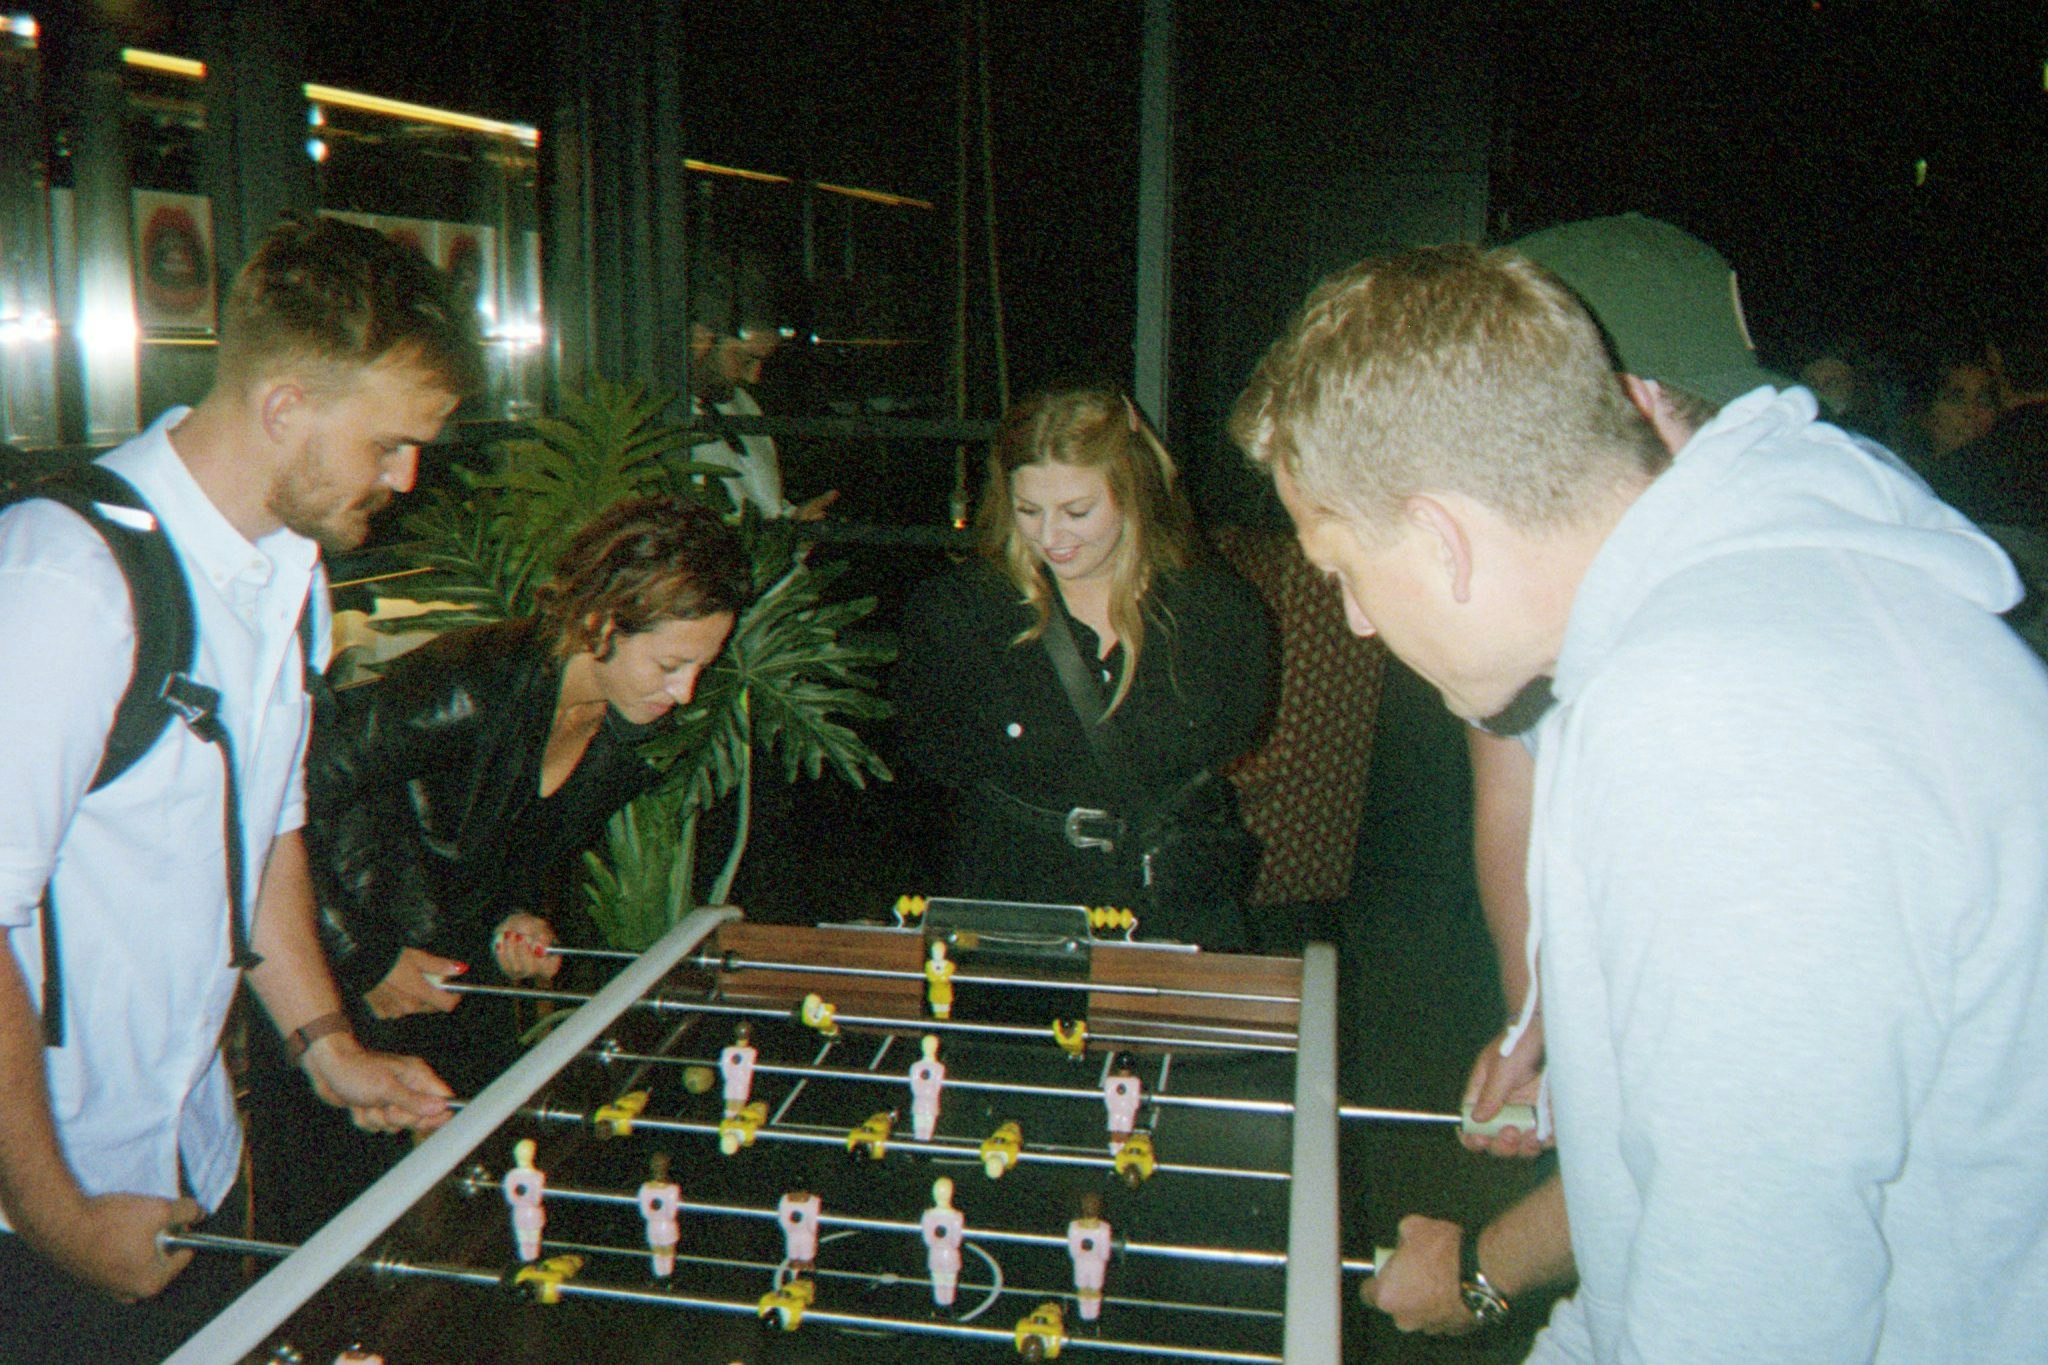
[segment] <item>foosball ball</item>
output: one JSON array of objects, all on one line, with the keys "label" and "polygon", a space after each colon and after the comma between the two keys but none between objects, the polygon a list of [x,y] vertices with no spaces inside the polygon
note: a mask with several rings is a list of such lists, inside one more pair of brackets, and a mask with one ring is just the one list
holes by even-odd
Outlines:
[{"label": "foosball ball", "polygon": [[[169,1240],[207,1252],[282,1259],[173,1361],[384,1359],[394,1365],[447,1361],[870,1361],[925,1360],[1094,1358],[1328,1363],[1338,1360],[1344,1272],[1370,1273],[1371,1263],[1339,1256],[1334,951],[1312,944],[1301,959],[1224,955],[1138,941],[1128,914],[1063,907],[904,898],[891,925],[750,926],[728,910],[698,911],[570,1011],[524,1058],[300,1248],[194,1234]],[[1456,1123],[1459,1116],[1345,1108],[1342,1117]]]}]

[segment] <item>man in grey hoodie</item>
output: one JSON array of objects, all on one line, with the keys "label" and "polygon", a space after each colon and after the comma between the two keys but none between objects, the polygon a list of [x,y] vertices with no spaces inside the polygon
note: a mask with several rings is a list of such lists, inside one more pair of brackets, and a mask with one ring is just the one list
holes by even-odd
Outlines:
[{"label": "man in grey hoodie", "polygon": [[1581,1286],[1537,1343],[1536,1360],[1975,1360],[2028,1358],[2048,1299],[2048,1172],[2026,1155],[2048,1119],[2048,989],[2048,674],[1995,616],[2019,596],[2013,568],[1996,546],[1902,470],[1818,422],[1809,394],[1761,388],[1730,401],[1673,463],[1623,389],[1591,318],[1559,283],[1514,253],[1443,246],[1369,262],[1326,280],[1259,368],[1232,421],[1239,443],[1272,471],[1310,560],[1339,580],[1354,630],[1378,634],[1468,719],[1495,717],[1540,684],[1556,698],[1538,724],[1529,885],[1559,1154]]}]

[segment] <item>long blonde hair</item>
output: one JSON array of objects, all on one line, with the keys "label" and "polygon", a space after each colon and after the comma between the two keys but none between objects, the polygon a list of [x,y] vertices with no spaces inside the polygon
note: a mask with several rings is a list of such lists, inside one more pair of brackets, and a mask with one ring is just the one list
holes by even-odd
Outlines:
[{"label": "long blonde hair", "polygon": [[1192,547],[1192,517],[1170,455],[1127,397],[1113,390],[1091,388],[1040,393],[1014,406],[1004,417],[990,452],[987,482],[976,514],[980,551],[1005,574],[1034,612],[1035,620],[1015,638],[1020,644],[1040,639],[1050,620],[1053,587],[1017,527],[1013,509],[1013,475],[1022,466],[1043,463],[1099,470],[1125,525],[1110,562],[1109,620],[1125,651],[1122,667],[1106,713],[1114,712],[1129,693],[1145,640],[1145,600],[1159,571],[1187,567]]}]

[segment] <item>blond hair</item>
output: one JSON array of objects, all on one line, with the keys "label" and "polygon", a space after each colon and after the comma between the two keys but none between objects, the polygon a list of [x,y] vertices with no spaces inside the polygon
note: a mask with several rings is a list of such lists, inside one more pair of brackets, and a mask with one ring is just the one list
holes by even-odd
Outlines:
[{"label": "blond hair", "polygon": [[1323,280],[1262,361],[1229,418],[1231,436],[1255,462],[1285,471],[1306,500],[1367,532],[1392,525],[1407,497],[1427,491],[1464,493],[1528,530],[1576,523],[1617,486],[1661,467],[1665,456],[1654,432],[1629,401],[1594,322],[1558,279],[1516,252],[1449,244],[1366,261]]},{"label": "blond hair", "polygon": [[1145,643],[1145,599],[1160,571],[1187,567],[1191,554],[1192,518],[1171,457],[1128,399],[1114,390],[1092,388],[1041,393],[1014,406],[1003,419],[989,457],[987,482],[976,514],[981,551],[1016,587],[1036,618],[1016,638],[1016,644],[1040,639],[1050,620],[1053,592],[1031,548],[1017,529],[1013,508],[1013,476],[1020,467],[1042,463],[1100,470],[1113,505],[1123,517],[1123,530],[1110,562],[1109,617],[1124,652],[1122,667],[1107,710],[1112,713],[1128,694]]}]

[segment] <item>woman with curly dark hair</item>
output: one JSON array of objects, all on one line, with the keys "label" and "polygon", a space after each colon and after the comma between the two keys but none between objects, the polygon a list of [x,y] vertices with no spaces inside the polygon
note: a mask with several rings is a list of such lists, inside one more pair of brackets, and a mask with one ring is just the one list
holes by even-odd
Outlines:
[{"label": "woman with curly dark hair", "polygon": [[707,509],[682,497],[651,497],[617,503],[586,526],[561,555],[531,617],[452,631],[398,660],[378,683],[346,691],[316,726],[308,761],[308,831],[328,952],[344,990],[386,1033],[414,1038],[450,1067],[442,1075],[466,1094],[490,1076],[507,1051],[457,1025],[464,1013],[482,1013],[436,983],[450,976],[516,981],[554,976],[553,928],[529,907],[539,872],[593,844],[613,813],[654,784],[659,775],[640,755],[640,745],[675,707],[689,702],[702,671],[718,655],[752,592],[748,562],[736,534]]}]

